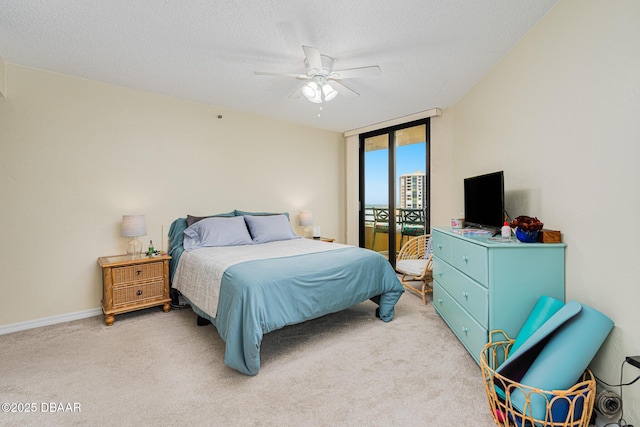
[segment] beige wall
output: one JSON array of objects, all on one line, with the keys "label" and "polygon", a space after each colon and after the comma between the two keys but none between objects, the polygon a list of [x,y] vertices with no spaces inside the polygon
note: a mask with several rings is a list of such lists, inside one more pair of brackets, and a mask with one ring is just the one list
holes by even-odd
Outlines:
[{"label": "beige wall", "polygon": [[[561,230],[566,244],[566,297],[597,308],[613,319],[616,325],[592,365],[595,374],[612,385],[620,381],[620,368],[625,356],[640,354],[640,168],[640,24],[640,2],[635,0],[603,2],[598,0],[561,0],[521,42],[452,109],[446,110],[441,118],[434,119],[433,170],[434,198],[445,203],[450,212],[442,212],[434,199],[434,211],[445,220],[463,210],[462,178],[499,169],[505,171],[506,209],[511,217],[522,215],[538,216],[548,228]],[[625,418],[629,423],[640,424],[640,386],[624,387]],[[636,368],[625,365],[625,379],[630,380],[640,374]],[[448,138],[446,120],[452,120],[451,133]],[[449,201],[442,190],[452,191]],[[443,178],[436,175],[441,169]]]},{"label": "beige wall", "polygon": [[0,326],[93,309],[100,306],[101,278],[97,257],[125,252],[127,239],[118,235],[122,214],[139,213],[147,215],[147,236],[141,239],[146,244],[151,239],[160,247],[162,225],[166,234],[172,220],[187,214],[204,215],[236,209],[253,210],[288,211],[297,232],[297,214],[300,209],[310,209],[325,235],[344,240],[344,142],[341,134],[304,127],[210,106],[28,68],[6,63],[6,98],[0,98],[0,218],[3,225],[0,266],[3,273],[0,282]]},{"label": "beige wall", "polygon": [[458,192],[463,184],[453,177],[453,158],[452,111],[448,109],[442,111],[442,116],[430,118],[430,131],[431,143],[430,150],[431,158],[430,205],[431,224],[435,226],[445,226],[450,223],[451,218],[456,217],[464,210],[457,204]]}]

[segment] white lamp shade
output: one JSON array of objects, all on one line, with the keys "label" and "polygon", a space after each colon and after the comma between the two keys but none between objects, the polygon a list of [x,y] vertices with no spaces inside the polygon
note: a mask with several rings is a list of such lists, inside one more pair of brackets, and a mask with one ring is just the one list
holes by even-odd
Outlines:
[{"label": "white lamp shade", "polygon": [[146,228],[146,223],[144,215],[123,215],[121,234],[124,237],[138,237],[147,235]]},{"label": "white lamp shade", "polygon": [[310,101],[314,103],[321,103],[324,101],[329,101],[335,98],[338,94],[335,88],[326,82],[326,78],[316,76],[313,81],[306,83],[301,89],[303,95]]},{"label": "white lamp shade", "polygon": [[299,212],[299,225],[302,226],[307,227],[312,225],[313,224],[313,220],[311,211],[305,210]]},{"label": "white lamp shade", "polygon": [[314,103],[322,103],[322,95],[321,91],[317,91],[316,96],[312,98],[309,98],[309,102],[310,101]]},{"label": "white lamp shade", "polygon": [[302,88],[302,92],[304,96],[311,100],[317,96],[319,89],[318,84],[313,81],[311,81],[303,86]]},{"label": "white lamp shade", "polygon": [[328,82],[327,84],[326,84],[322,87],[322,91],[324,95],[324,99],[325,101],[329,101],[336,97],[338,93]]}]

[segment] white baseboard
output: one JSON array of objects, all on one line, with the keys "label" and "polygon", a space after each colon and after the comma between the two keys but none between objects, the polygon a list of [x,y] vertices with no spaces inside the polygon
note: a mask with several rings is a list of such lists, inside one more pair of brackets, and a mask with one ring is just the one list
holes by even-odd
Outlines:
[{"label": "white baseboard", "polygon": [[51,325],[59,323],[78,320],[103,314],[101,307],[87,310],[59,315],[27,321],[1,326],[0,327],[0,335],[30,329]]}]

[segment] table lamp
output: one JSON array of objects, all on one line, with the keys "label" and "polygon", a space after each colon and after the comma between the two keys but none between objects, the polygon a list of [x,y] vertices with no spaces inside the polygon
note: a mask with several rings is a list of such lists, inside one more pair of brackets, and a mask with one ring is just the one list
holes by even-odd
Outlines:
[{"label": "table lamp", "polygon": [[136,238],[138,237],[146,235],[146,224],[144,215],[123,215],[121,234],[124,237],[132,237],[134,238],[128,242],[127,254],[134,255],[142,254],[142,243]]},{"label": "table lamp", "polygon": [[299,211],[299,225],[304,227],[304,238],[311,238],[312,236],[311,226],[313,225],[313,219],[311,211],[305,210]]}]

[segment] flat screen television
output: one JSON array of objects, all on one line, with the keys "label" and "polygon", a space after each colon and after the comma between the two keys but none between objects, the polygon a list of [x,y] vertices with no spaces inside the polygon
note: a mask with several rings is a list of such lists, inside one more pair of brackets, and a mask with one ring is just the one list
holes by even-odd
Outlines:
[{"label": "flat screen television", "polygon": [[465,224],[468,226],[489,229],[495,232],[501,228],[504,222],[504,171],[500,171],[467,178],[464,179],[464,204]]}]

